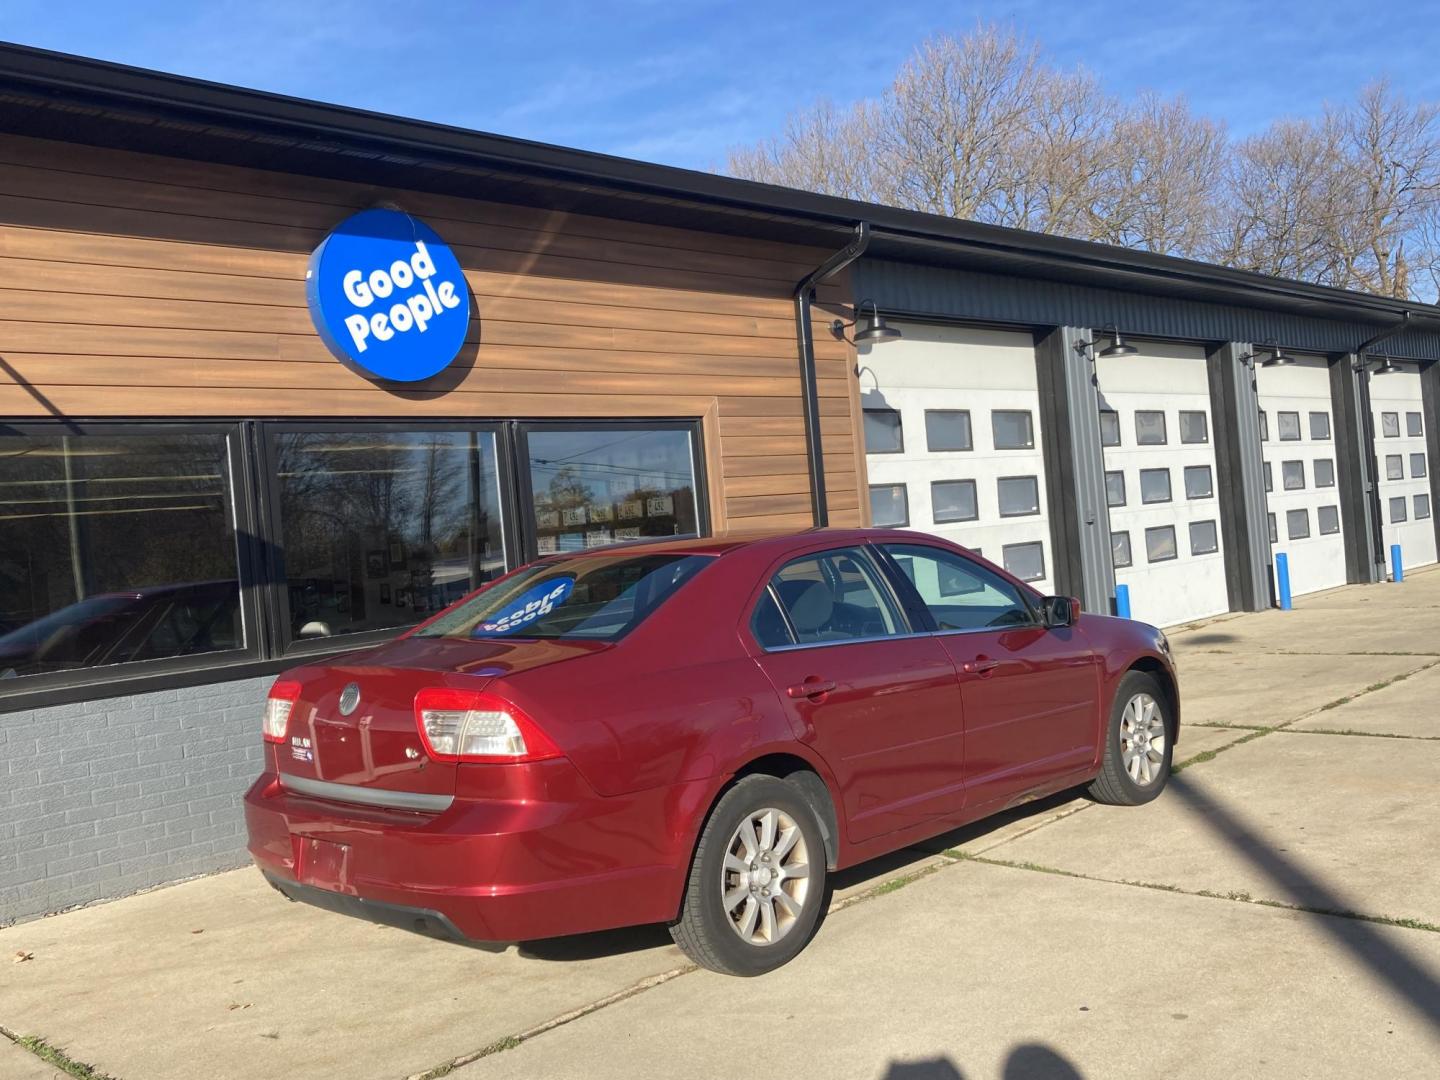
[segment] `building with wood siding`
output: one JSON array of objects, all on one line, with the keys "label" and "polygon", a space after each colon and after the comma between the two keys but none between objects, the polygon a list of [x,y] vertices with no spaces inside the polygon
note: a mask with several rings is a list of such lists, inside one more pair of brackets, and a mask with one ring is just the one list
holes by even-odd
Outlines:
[{"label": "building with wood siding", "polygon": [[[1276,552],[1312,587],[1384,580],[1395,544],[1410,568],[1435,561],[1434,479],[1440,467],[1440,310],[1139,253],[874,206],[6,46],[0,49],[0,778],[0,924],[244,861],[238,795],[258,767],[260,702],[273,675],[298,661],[380,641],[499,573],[541,554],[646,536],[889,522],[947,534],[1042,587],[1108,612],[1133,593],[1136,616],[1167,622],[1274,603]],[[458,258],[469,294],[470,330],[455,360],[430,379],[399,384],[358,374],[321,341],[305,293],[312,252],[351,214],[389,207],[427,223]],[[855,346],[856,302],[868,299],[905,334],[894,344]],[[1098,355],[1122,331],[1140,350],[1129,364]],[[1280,349],[1299,354],[1298,366],[1256,371]],[[1378,382],[1380,350],[1396,370]]]}]

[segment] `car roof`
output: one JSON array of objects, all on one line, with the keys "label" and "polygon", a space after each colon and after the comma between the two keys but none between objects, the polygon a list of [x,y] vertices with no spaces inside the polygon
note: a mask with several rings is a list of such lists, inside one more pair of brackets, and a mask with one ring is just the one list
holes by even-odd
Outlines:
[{"label": "car roof", "polygon": [[546,555],[546,561],[588,554],[607,554],[620,550],[633,554],[673,553],[720,555],[742,548],[769,547],[782,550],[790,546],[809,546],[810,542],[820,540],[841,545],[881,539],[896,540],[916,540],[916,534],[905,530],[866,528],[827,528],[794,530],[737,531],[710,537],[694,537],[671,539],[646,539],[594,549]]}]

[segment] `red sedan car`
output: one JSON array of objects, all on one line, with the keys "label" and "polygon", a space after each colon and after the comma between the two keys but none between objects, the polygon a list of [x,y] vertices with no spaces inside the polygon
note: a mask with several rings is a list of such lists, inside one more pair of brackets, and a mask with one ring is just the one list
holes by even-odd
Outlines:
[{"label": "red sedan car", "polygon": [[1167,640],[1153,626],[1080,612],[1076,600],[1041,595],[974,554],[933,537],[892,530],[815,530],[792,535],[647,543],[543,558],[485,587],[395,641],[336,661],[287,671],[272,687],[264,717],[266,770],[245,796],[250,852],[271,883],[290,898],[458,940],[502,943],[661,921],[699,964],[734,975],[758,975],[792,959],[806,944],[827,901],[827,874],[1046,794],[1085,783],[1098,801],[1139,805],[1165,786],[1178,727],[1178,689]]}]

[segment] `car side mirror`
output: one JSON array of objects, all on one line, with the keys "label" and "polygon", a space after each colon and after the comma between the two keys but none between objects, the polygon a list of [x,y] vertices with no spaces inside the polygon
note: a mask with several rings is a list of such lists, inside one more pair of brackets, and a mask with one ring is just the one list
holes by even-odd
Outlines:
[{"label": "car side mirror", "polygon": [[1064,596],[1050,596],[1044,598],[1041,605],[1043,620],[1046,628],[1056,628],[1072,626],[1078,621],[1081,611],[1080,601],[1076,598]]}]

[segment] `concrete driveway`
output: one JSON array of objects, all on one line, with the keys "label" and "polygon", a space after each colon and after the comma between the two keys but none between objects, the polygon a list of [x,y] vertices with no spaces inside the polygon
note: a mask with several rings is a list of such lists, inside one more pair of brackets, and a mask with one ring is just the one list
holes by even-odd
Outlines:
[{"label": "concrete driveway", "polygon": [[[0,1026],[121,1080],[209,1077],[407,1078],[730,1076],[738,1072],[899,1080],[1258,1076],[1437,1076],[1440,1042],[1440,571],[1392,585],[1350,588],[1299,600],[1295,611],[1230,617],[1173,633],[1187,710],[1177,776],[1165,797],[1143,809],[1117,809],[1062,796],[845,875],[819,937],[797,961],[773,975],[745,982],[690,969],[662,927],[569,939],[493,956],[291,905],[242,870],[0,931]],[[32,1053],[0,1039],[0,1077],[45,1077],[55,1071]]]}]

